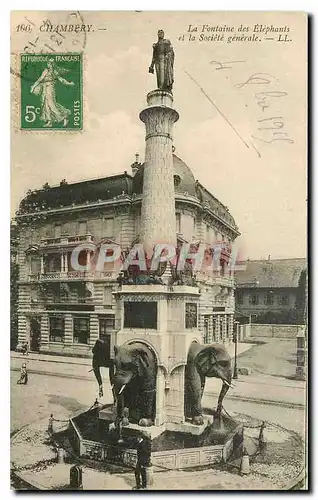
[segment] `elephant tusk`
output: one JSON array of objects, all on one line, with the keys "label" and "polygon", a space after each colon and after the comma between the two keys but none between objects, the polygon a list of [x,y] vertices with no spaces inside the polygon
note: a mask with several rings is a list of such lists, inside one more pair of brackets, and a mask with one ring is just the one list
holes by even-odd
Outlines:
[{"label": "elephant tusk", "polygon": [[126,385],[125,383],[120,390],[118,394],[120,395],[123,391]]},{"label": "elephant tusk", "polygon": [[223,383],[227,385],[229,388],[233,388],[233,386],[227,382],[227,381],[223,379]]}]

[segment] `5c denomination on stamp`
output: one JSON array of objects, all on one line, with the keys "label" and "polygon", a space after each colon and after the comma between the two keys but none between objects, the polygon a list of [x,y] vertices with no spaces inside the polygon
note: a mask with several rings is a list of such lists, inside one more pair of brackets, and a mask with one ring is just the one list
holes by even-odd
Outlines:
[{"label": "5c denomination on stamp", "polygon": [[82,75],[83,69],[81,53],[69,53],[51,54],[21,54],[21,129],[28,130],[81,130],[83,126],[83,102]]}]

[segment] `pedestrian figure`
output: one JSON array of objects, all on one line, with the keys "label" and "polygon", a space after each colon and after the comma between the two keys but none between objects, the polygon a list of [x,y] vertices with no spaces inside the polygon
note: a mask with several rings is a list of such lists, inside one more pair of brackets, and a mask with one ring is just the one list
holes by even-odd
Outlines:
[{"label": "pedestrian figure", "polygon": [[265,452],[266,446],[266,441],[264,435],[264,430],[266,427],[266,425],[264,421],[263,421],[260,428],[260,431],[258,439],[259,450],[261,455],[263,456]]},{"label": "pedestrian figure", "polygon": [[48,426],[48,430],[49,434],[53,434],[54,430],[53,432],[53,425],[54,419],[53,414],[51,414],[49,420]]},{"label": "pedestrian figure", "polygon": [[151,441],[148,436],[142,437],[142,436],[138,438],[137,453],[137,462],[135,470],[136,485],[137,486],[133,488],[138,490],[142,489],[147,489],[148,483],[147,470],[151,465]]},{"label": "pedestrian figure", "polygon": [[28,355],[28,343],[26,342],[22,344],[22,354],[24,355]]},{"label": "pedestrian figure", "polygon": [[28,375],[27,370],[26,363],[23,363],[21,367],[20,375],[20,379],[17,382],[17,384],[22,384],[26,385],[28,382]]}]

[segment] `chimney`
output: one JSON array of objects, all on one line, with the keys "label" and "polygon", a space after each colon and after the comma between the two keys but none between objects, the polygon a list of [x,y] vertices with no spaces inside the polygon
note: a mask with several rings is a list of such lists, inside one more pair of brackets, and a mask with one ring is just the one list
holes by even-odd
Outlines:
[{"label": "chimney", "polygon": [[268,261],[270,261],[271,255],[268,255]]},{"label": "chimney", "polygon": [[139,169],[141,165],[141,163],[139,161],[139,153],[136,153],[135,156],[135,161],[131,166],[132,171],[132,175],[135,176],[135,175]]}]

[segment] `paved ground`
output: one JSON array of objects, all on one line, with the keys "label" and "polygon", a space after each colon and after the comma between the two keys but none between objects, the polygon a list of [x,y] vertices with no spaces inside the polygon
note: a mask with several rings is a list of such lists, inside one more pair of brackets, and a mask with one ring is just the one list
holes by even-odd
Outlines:
[{"label": "paved ground", "polygon": [[[47,419],[52,412],[57,419],[65,420],[75,413],[89,408],[97,396],[97,385],[93,373],[89,373],[91,361],[87,359],[51,357],[45,360],[38,355],[31,355],[27,358],[14,353],[11,360],[11,429],[14,433],[23,426],[43,418]],[[234,382],[235,388],[229,391],[224,404],[226,410],[231,414],[246,414],[256,419],[272,422],[292,431],[305,438],[305,409],[304,405],[305,383],[284,378],[290,373],[287,369],[291,359],[292,346],[290,341],[274,342],[280,339],[269,339],[268,344],[258,345],[243,353],[239,358],[239,366],[247,366],[255,368],[250,376],[242,376]],[[203,403],[211,408],[216,406],[220,381],[208,379]],[[30,373],[29,384],[25,386],[15,384],[19,376],[18,371],[23,360],[27,360]],[[111,402],[111,391],[107,382],[109,370],[103,369],[105,395],[102,402]],[[191,489],[191,479],[184,479],[184,489]],[[240,489],[249,489],[248,481],[242,481]],[[171,481],[178,489],[178,477]],[[274,370],[278,361],[283,365]],[[272,356],[277,360],[273,364]],[[223,479],[227,482],[226,474]]]},{"label": "paved ground", "polygon": [[[262,419],[278,423],[279,427],[272,424],[267,424],[265,435],[272,447],[274,442],[280,454],[284,453],[284,462],[274,454],[275,464],[270,461],[251,464],[251,475],[242,478],[236,470],[224,470],[217,467],[203,471],[157,471],[154,476],[154,485],[149,489],[181,490],[228,490],[279,489],[296,476],[301,469],[299,443],[296,458],[293,434],[289,437],[286,428],[303,433],[303,411],[297,409],[291,411],[281,407],[271,408],[256,403],[242,404],[227,403],[226,409],[239,420],[244,422],[246,417],[248,422],[252,422],[252,428],[248,430],[256,438],[259,431],[258,427]],[[25,481],[36,482],[52,489],[68,484],[71,464],[44,466],[42,460],[55,461],[55,452],[44,443],[47,426],[47,415],[52,411],[61,422],[55,423],[55,429],[66,427],[64,422],[73,411],[86,409],[91,385],[87,380],[74,385],[72,398],[64,397],[65,379],[53,377],[34,375],[35,381],[41,390],[37,391],[30,386],[16,386],[13,379],[12,392],[20,398],[20,412],[16,416],[16,424],[19,428],[21,424],[37,420],[13,437],[14,443],[11,454],[11,458]],[[105,490],[129,490],[135,485],[133,472],[119,473],[88,469],[84,465],[83,472],[84,489]],[[22,487],[14,481],[12,486],[18,488]],[[42,385],[39,384],[39,379],[44,379]],[[23,393],[17,391],[23,387]],[[289,454],[286,461],[285,453]],[[40,464],[34,468],[35,463]],[[247,430],[243,433],[246,437]]]},{"label": "paved ground", "polygon": [[[285,403],[301,406],[305,404],[306,384],[301,381],[290,380],[277,374],[291,372],[290,361],[294,341],[277,339],[268,339],[268,343],[262,345],[244,344],[239,344],[238,366],[252,368],[252,374],[247,376],[239,375],[238,379],[233,382],[233,387],[229,390],[226,401],[239,398],[246,401],[261,400],[265,402]],[[53,375],[66,379],[65,384],[69,383],[70,378],[90,381],[93,385],[90,393],[97,398],[97,386],[94,375],[91,371],[91,359],[31,354],[24,356],[18,353],[11,353],[11,367],[13,371],[20,370],[22,360],[27,362],[29,373],[32,378],[34,374]],[[221,387],[221,381],[214,379],[207,379],[205,393],[217,396]],[[105,389],[109,388],[108,379],[108,368],[102,369]],[[276,365],[276,373],[273,373],[274,369]]]},{"label": "paved ground", "polygon": [[[239,355],[239,366],[247,367],[252,369],[253,373],[271,375],[277,377],[291,377],[295,375],[296,367],[296,339],[261,338],[260,338],[254,340],[264,342],[264,344],[253,345],[250,349]],[[249,341],[254,342],[252,337]]]},{"label": "paved ground", "polygon": [[[61,419],[67,418],[74,413],[88,409],[93,403],[97,395],[97,383],[93,380],[82,380],[62,378],[58,376],[42,375],[35,374],[31,375],[27,386],[16,384],[18,372],[11,372],[11,430],[15,431],[23,426],[40,418],[48,417],[52,412],[56,418]],[[224,404],[225,408],[230,414],[234,412],[247,413],[256,418],[272,421],[298,433],[304,436],[304,426],[305,408],[295,407],[285,407],[280,405],[264,404],[255,401],[249,402],[227,398]],[[204,405],[216,407],[217,394],[205,394],[204,399]],[[106,403],[111,401],[111,392],[109,386],[105,382],[105,396],[102,402]]]}]

